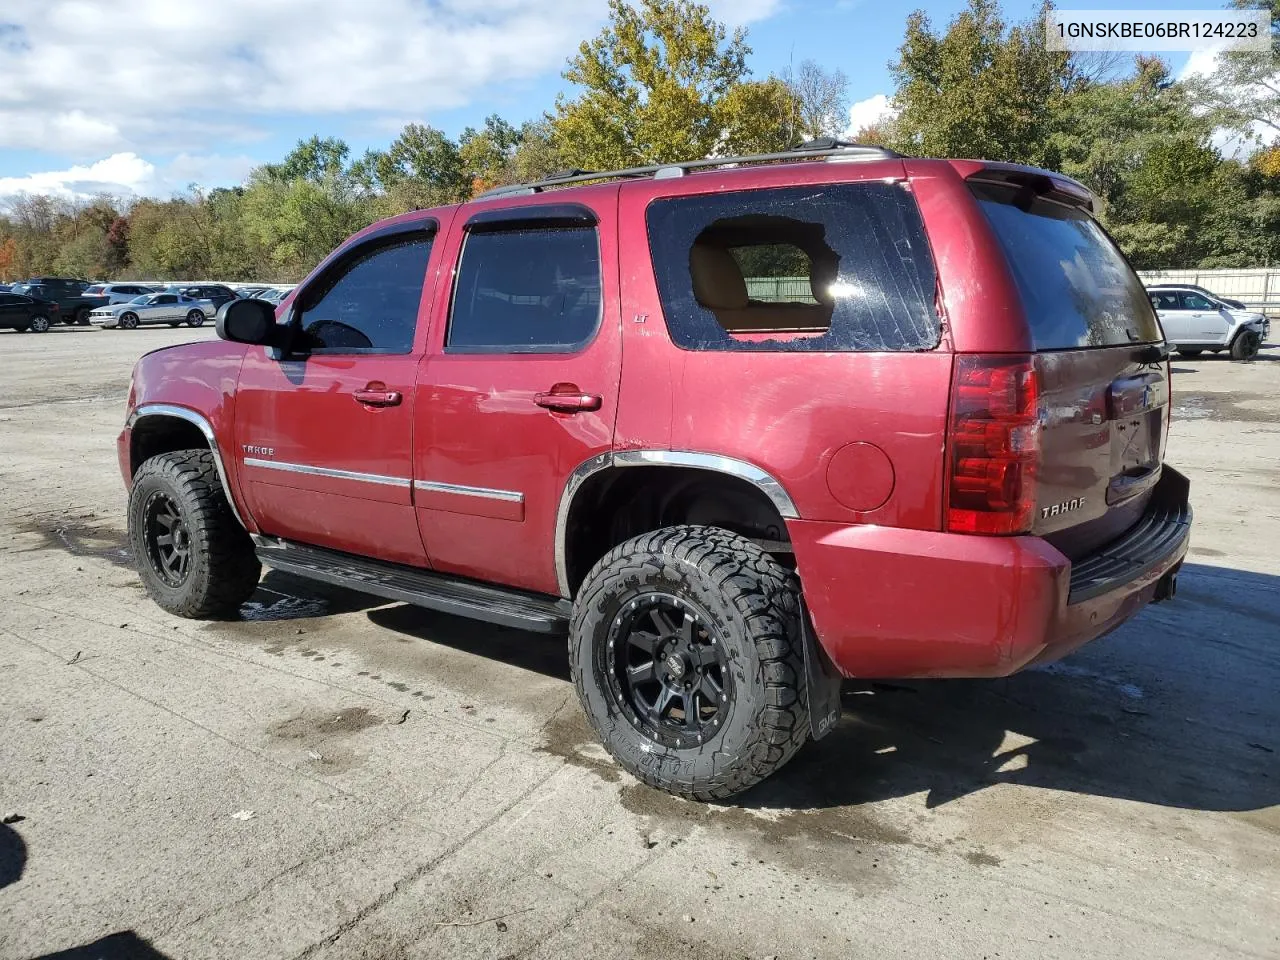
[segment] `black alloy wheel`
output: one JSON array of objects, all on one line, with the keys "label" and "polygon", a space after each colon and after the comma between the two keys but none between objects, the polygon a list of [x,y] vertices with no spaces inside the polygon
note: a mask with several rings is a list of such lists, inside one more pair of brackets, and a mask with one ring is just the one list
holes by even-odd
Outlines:
[{"label": "black alloy wheel", "polygon": [[682,747],[705,743],[719,732],[732,681],[723,644],[708,625],[709,618],[690,603],[668,593],[651,592],[634,599],[619,612],[612,625],[607,654],[607,670],[611,692],[626,719],[646,736],[667,746]]},{"label": "black alloy wheel", "polygon": [[190,568],[191,556],[191,536],[177,502],[164,493],[156,491],[146,505],[143,535],[148,559],[152,569],[165,584],[171,587],[180,587],[185,582]]}]

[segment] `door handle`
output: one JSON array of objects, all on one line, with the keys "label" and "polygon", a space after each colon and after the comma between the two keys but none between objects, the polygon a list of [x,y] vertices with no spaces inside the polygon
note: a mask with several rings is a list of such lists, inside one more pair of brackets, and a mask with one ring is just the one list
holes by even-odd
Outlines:
[{"label": "door handle", "polygon": [[584,392],[573,383],[558,383],[553,386],[550,391],[534,394],[534,401],[538,406],[558,412],[578,412],[599,410],[602,404],[602,397]]},{"label": "door handle", "polygon": [[384,383],[371,383],[362,389],[354,391],[353,396],[356,401],[366,406],[383,407],[396,406],[400,404],[402,400],[401,392],[387,389]]}]

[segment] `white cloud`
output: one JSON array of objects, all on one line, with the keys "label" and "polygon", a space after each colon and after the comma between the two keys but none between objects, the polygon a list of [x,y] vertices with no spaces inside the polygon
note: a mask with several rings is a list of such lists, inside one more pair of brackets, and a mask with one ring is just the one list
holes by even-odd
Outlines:
[{"label": "white cloud", "polygon": [[[494,87],[558,72],[577,45],[600,27],[608,10],[605,0],[562,0],[553,10],[540,0],[491,0],[482,6],[471,0],[381,0],[374,4],[343,0],[101,0],[5,0],[4,42],[0,44],[0,146],[57,152],[79,159],[129,151],[146,154],[202,149],[261,136],[269,115],[365,113],[374,117],[422,116],[474,102]],[[713,0],[713,12],[733,25],[757,21],[777,13],[783,0]]]},{"label": "white cloud", "polygon": [[885,120],[889,120],[896,116],[897,112],[891,105],[888,95],[880,93],[852,104],[849,111],[849,122],[845,132],[845,136],[852,136],[864,128],[873,126]]},{"label": "white cloud", "polygon": [[241,181],[257,163],[246,156],[197,155],[180,154],[160,167],[132,152],[121,152],[87,165],[74,165],[65,170],[39,172],[20,177],[0,177],[0,207],[6,199],[21,194],[46,194],[69,199],[83,199],[102,193],[126,198],[136,196],[166,196],[184,189],[192,183],[203,186],[213,186]]}]

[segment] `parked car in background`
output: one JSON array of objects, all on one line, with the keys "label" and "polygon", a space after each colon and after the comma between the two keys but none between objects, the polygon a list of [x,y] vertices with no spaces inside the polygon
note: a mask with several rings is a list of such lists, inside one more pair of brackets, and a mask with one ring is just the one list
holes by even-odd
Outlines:
[{"label": "parked car in background", "polygon": [[109,304],[124,303],[142,295],[158,292],[157,288],[147,285],[132,283],[100,283],[91,286],[85,290],[85,296],[104,296],[108,298]]},{"label": "parked car in background", "polygon": [[1216,300],[1232,310],[1247,310],[1245,303],[1241,301],[1219,295],[1202,286],[1194,284],[1162,283],[1148,285],[1146,289],[1150,292],[1165,290],[1190,290],[1204,295],[1212,300]]},{"label": "parked car in background", "polygon": [[11,288],[11,284],[0,284],[0,292],[5,293],[10,292]]},{"label": "parked car in background", "polygon": [[1147,288],[1148,296],[1160,319],[1167,342],[1176,348],[1181,355],[1195,357],[1205,350],[1216,353],[1228,350],[1234,360],[1252,360],[1270,333],[1270,321],[1261,313],[1228,307],[1222,300],[1191,286],[1161,285]]},{"label": "parked car in background", "polygon": [[10,292],[40,300],[54,302],[59,305],[61,323],[87,325],[91,310],[109,303],[105,296],[89,296],[86,292],[90,285],[88,281],[73,278],[37,277],[13,286]]},{"label": "parked car in background", "polygon": [[171,284],[165,288],[164,292],[176,294],[198,300],[211,302],[214,308],[209,313],[210,318],[224,303],[239,298],[235,291],[225,285],[215,284],[192,285],[182,284]]},{"label": "parked car in background", "polygon": [[184,322],[194,328],[202,325],[211,309],[210,301],[203,301],[173,293],[162,292],[143,295],[125,303],[102,307],[91,312],[90,323],[105,328],[135,329],[141,325],[165,323],[175,328]]},{"label": "parked car in background", "polygon": [[8,292],[0,292],[0,329],[11,329],[21,332],[46,332],[52,324],[58,322],[61,318],[60,307],[56,302]]},{"label": "parked car in background", "polygon": [[287,290],[281,290],[273,288],[269,288],[258,294],[256,298],[269,302],[277,306],[284,301],[291,291]]},{"label": "parked car in background", "polygon": [[249,285],[235,288],[234,291],[238,297],[251,299],[258,298],[265,292],[273,288],[263,285]]}]

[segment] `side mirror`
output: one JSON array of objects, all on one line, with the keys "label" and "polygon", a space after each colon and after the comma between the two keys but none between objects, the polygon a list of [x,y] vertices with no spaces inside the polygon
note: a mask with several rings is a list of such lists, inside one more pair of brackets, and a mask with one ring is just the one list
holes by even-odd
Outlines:
[{"label": "side mirror", "polygon": [[216,312],[216,332],[220,338],[234,342],[272,346],[278,346],[282,338],[275,321],[275,306],[269,302],[255,299],[236,299],[225,302]]}]

